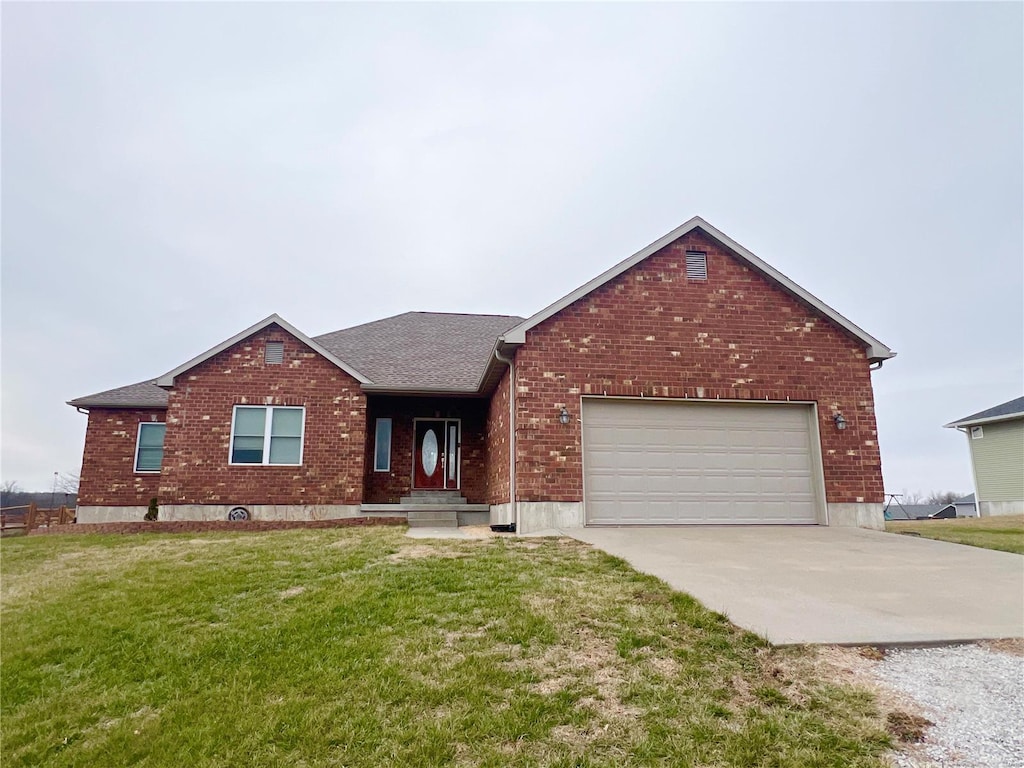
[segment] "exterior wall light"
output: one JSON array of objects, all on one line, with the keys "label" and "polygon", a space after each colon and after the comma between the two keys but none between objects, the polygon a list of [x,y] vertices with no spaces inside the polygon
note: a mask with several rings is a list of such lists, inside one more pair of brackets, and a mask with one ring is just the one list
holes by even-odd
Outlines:
[{"label": "exterior wall light", "polygon": [[570,422],[570,415],[566,408],[563,406],[560,411],[558,418],[561,424],[566,425]]},{"label": "exterior wall light", "polygon": [[836,413],[833,418],[837,429],[841,431],[846,429],[846,421],[841,413]]}]

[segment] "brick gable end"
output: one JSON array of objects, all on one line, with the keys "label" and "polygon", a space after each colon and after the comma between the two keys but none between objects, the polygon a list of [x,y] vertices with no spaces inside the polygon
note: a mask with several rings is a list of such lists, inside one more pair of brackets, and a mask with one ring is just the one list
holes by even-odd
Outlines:
[{"label": "brick gable end", "polygon": [[[169,394],[164,461],[158,490],[161,504],[356,504],[361,502],[366,421],[366,401],[357,381],[276,324],[270,326],[178,376]],[[233,406],[242,404],[303,406],[305,410],[305,435],[302,466],[240,466],[228,464]],[[267,342],[283,342],[284,358],[281,364],[266,364],[264,352]]]},{"label": "brick gable end", "polygon": [[[881,502],[882,483],[869,364],[862,344],[696,230],[674,242],[528,331],[526,344],[517,351],[516,412],[517,489],[520,500],[580,501],[583,493],[579,414],[582,395],[796,401],[817,402],[827,500],[831,502]],[[707,253],[707,281],[693,281],[686,278],[685,257],[687,249]],[[563,404],[573,413],[570,425],[560,425],[556,415]],[[843,412],[848,428],[841,433],[831,419],[836,410]]]}]

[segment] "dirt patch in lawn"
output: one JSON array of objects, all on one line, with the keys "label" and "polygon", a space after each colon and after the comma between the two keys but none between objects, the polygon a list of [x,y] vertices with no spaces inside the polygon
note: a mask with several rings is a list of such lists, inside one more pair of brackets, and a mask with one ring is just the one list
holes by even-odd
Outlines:
[{"label": "dirt patch in lawn", "polygon": [[439,543],[435,544],[412,544],[403,546],[397,551],[387,556],[385,561],[392,563],[430,558],[446,558],[451,559],[466,558],[473,554],[473,551],[454,545]]},{"label": "dirt patch in lawn", "polygon": [[[529,687],[532,691],[543,694],[553,694],[573,686],[596,689],[594,693],[580,698],[576,706],[592,710],[604,725],[622,724],[627,720],[632,722],[641,712],[624,704],[619,691],[630,675],[611,640],[601,637],[588,627],[576,629],[570,642],[549,647],[539,654],[527,654],[505,662],[515,669],[528,669],[540,679]],[[574,739],[587,739],[587,734],[594,735],[596,731],[571,729]]]}]

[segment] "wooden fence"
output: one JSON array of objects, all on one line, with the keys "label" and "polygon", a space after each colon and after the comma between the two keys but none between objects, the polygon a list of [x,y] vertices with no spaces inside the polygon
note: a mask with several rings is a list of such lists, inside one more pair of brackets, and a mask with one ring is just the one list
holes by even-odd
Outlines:
[{"label": "wooden fence", "polygon": [[76,509],[62,505],[58,508],[39,508],[34,502],[27,505],[0,508],[0,535],[12,535],[18,533],[24,533],[39,528],[48,528],[53,525],[62,525],[75,522],[76,516]]}]

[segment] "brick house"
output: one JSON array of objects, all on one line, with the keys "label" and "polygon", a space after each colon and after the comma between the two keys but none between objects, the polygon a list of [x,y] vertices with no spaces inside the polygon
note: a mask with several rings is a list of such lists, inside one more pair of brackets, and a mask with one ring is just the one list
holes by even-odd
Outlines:
[{"label": "brick house", "polygon": [[259,519],[441,514],[466,522],[515,523],[521,532],[595,524],[792,523],[881,527],[883,491],[870,372],[896,353],[701,219],[696,217],[530,318],[412,312],[311,338],[275,314],[158,378],[73,400],[69,404],[89,413],[78,502],[80,522],[141,519],[151,498],[158,498],[161,519],[224,519],[233,511]]}]

